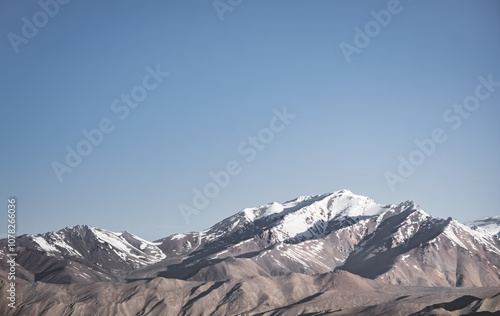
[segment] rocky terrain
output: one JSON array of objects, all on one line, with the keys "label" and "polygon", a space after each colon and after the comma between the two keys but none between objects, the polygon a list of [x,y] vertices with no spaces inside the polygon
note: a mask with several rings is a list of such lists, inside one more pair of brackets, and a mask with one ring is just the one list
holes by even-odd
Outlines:
[{"label": "rocky terrain", "polygon": [[[500,221],[499,217],[485,218],[465,225],[455,220],[434,218],[411,201],[393,205],[380,205],[371,199],[343,190],[331,194],[305,196],[283,203],[274,202],[263,206],[245,209],[203,231],[172,235],[151,243],[128,232],[117,233],[83,225],[43,234],[19,236],[16,241],[17,308],[10,310],[5,296],[0,297],[0,314],[5,315],[354,315],[460,315],[476,313],[490,314],[500,309]],[[7,285],[6,239],[0,241],[1,276],[0,285],[6,294]]]}]

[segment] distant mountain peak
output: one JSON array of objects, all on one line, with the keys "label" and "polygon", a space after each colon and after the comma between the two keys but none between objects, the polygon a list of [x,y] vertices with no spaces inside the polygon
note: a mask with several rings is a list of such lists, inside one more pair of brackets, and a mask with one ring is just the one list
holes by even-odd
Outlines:
[{"label": "distant mountain peak", "polygon": [[500,216],[494,216],[492,217],[484,217],[478,220],[472,221],[464,224],[468,226],[475,230],[480,230],[486,232],[490,234],[499,236],[500,238]]}]

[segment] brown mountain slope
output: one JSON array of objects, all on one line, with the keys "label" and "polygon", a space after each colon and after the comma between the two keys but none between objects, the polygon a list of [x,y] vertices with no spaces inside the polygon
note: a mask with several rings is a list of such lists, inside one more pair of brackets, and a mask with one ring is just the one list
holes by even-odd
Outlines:
[{"label": "brown mountain slope", "polygon": [[[382,285],[377,281],[368,280],[344,271],[313,276],[301,274],[291,274],[283,276],[246,278],[225,281],[203,282],[159,278],[128,283],[116,283],[100,282],[92,284],[73,284],[19,283],[17,289],[18,307],[13,311],[8,307],[5,296],[0,297],[0,315],[48,315],[52,316],[123,315],[293,315],[404,315],[420,312],[431,306],[438,307],[442,304],[470,294],[477,298],[478,310],[487,311],[494,311],[498,309],[500,288],[449,288],[407,287]],[[3,275],[0,290],[5,293],[6,283]]]}]

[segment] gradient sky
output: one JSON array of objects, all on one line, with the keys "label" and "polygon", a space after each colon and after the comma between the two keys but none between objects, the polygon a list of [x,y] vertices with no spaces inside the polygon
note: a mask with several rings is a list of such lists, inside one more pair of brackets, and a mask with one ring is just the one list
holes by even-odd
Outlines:
[{"label": "gradient sky", "polygon": [[[387,9],[391,1],[274,1],[248,0],[224,13],[222,22],[211,1],[113,1],[72,1],[59,7],[59,11],[15,52],[8,34],[22,36],[23,24],[34,16],[44,23],[37,1],[3,1],[0,5],[0,26],[3,36],[0,42],[1,65],[0,190],[5,212],[0,217],[0,233],[6,234],[7,198],[14,195],[18,201],[18,233],[36,234],[82,223],[115,231],[127,230],[151,241],[174,233],[201,230],[242,209],[275,201],[283,202],[301,195],[313,195],[345,189],[373,198],[381,204],[393,204],[412,199],[431,215],[464,221],[500,214],[497,197],[500,190],[500,86],[455,130],[442,114],[475,93],[479,75],[500,82],[500,4],[496,1],[400,1],[400,13],[391,15],[391,21],[348,63],[341,50],[342,41],[354,46],[355,27],[362,29],[375,18],[369,12]],[[180,203],[191,204],[194,188],[202,189],[211,179],[208,172],[222,170],[231,159],[240,163],[242,169],[209,205],[186,224],[179,210]],[[51,166],[54,160],[64,164],[67,146],[74,148],[85,138],[81,131],[97,128],[101,120],[108,117],[115,127],[81,164],[59,182]],[[397,172],[399,156],[408,157],[416,148],[414,140],[428,138],[436,127],[445,131],[447,139],[392,192],[384,177],[385,171]],[[250,163],[238,151],[239,144],[268,126],[274,110],[285,107],[296,116]],[[170,73],[123,121],[111,108],[112,101],[141,84],[149,66]]]}]

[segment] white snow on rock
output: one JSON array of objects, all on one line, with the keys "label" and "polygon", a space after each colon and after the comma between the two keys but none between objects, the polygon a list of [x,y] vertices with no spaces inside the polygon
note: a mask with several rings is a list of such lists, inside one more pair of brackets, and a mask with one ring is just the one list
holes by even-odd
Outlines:
[{"label": "white snow on rock", "polygon": [[481,219],[478,220],[465,223],[468,226],[476,230],[480,230],[479,229],[483,230],[488,233],[494,235],[500,235],[500,216],[496,216],[492,217],[485,217]]},{"label": "white snow on rock", "polygon": [[491,234],[482,229],[478,230],[473,229],[455,220],[452,220],[449,225],[445,228],[444,232],[444,236],[448,237],[453,243],[465,249],[469,250],[477,250],[474,244],[476,243],[484,247],[487,251],[499,254],[500,256],[500,250],[496,246],[494,240],[495,237]]},{"label": "white snow on rock", "polygon": [[34,242],[36,242],[40,247],[40,249],[49,252],[58,252],[58,249],[56,248],[52,245],[48,244],[46,240],[41,237],[40,237],[37,236],[32,238]]},{"label": "white snow on rock", "polygon": [[52,232],[45,234],[45,238],[40,236],[32,236],[33,240],[38,244],[40,250],[44,250],[51,255],[55,253],[63,253],[70,256],[75,257],[83,257],[81,253],[76,250],[68,244],[63,233],[59,232]]},{"label": "white snow on rock", "polygon": [[[100,244],[99,248],[107,251],[110,256],[114,254],[123,261],[129,261],[141,265],[156,263],[167,257],[156,245],[132,234],[126,232],[118,233],[108,231],[101,229],[86,226]],[[77,226],[66,228],[57,232],[51,232],[35,236],[30,236],[36,244],[36,248],[42,251],[46,251],[49,256],[53,256],[60,255],[72,257],[84,257],[81,253],[69,244],[73,244],[71,238],[75,241],[85,238],[89,238],[88,235],[82,235],[82,226]]]},{"label": "white snow on rock", "polygon": [[[107,243],[120,258],[124,260],[132,260],[142,265],[150,263],[155,263],[165,258],[166,256],[156,245],[129,233],[132,239],[140,242],[139,248],[135,247],[124,238],[123,233],[115,233],[95,228],[91,228],[91,230],[99,241],[103,243]],[[148,248],[153,249],[156,253],[160,253],[160,256],[150,256],[142,251]]]},{"label": "white snow on rock", "polygon": [[360,218],[374,216],[384,211],[383,207],[369,198],[357,195],[347,190],[343,190],[334,193],[310,198],[304,200],[312,202],[297,209],[297,204],[296,200],[283,204],[284,209],[280,212],[285,214],[280,224],[273,228],[273,233],[281,241],[296,237],[301,234],[308,238],[320,237],[326,227],[326,223],[335,218],[352,217]]},{"label": "white snow on rock", "polygon": [[175,240],[180,239],[186,236],[185,234],[176,234],[170,237],[172,238],[170,239]]},{"label": "white snow on rock", "polygon": [[266,210],[261,216],[261,217],[265,217],[282,212],[284,209],[283,205],[280,204],[276,202],[273,202]]}]

